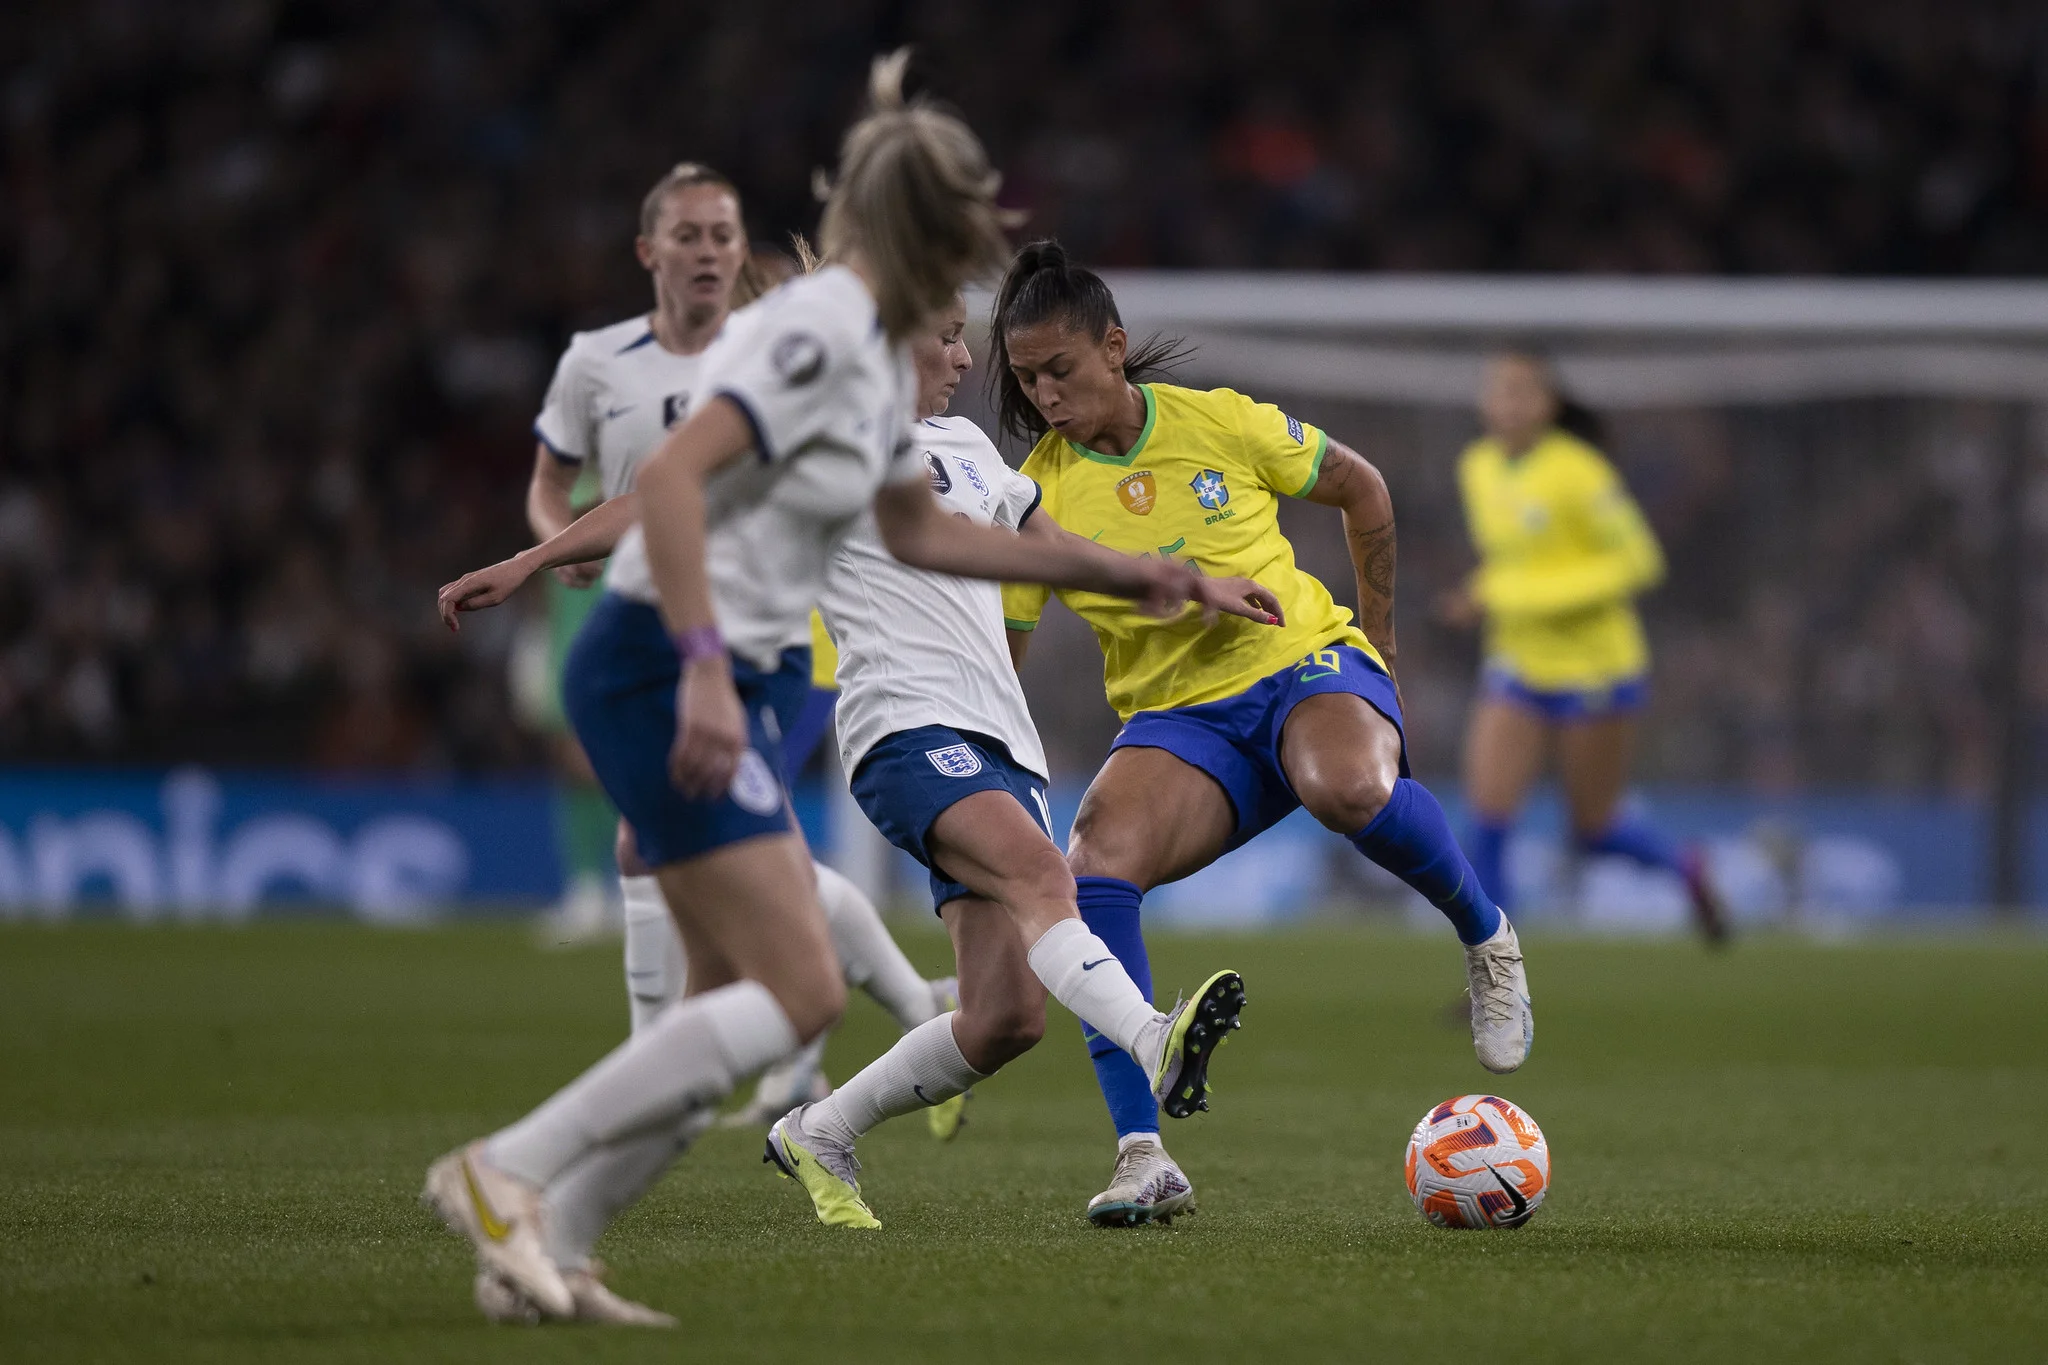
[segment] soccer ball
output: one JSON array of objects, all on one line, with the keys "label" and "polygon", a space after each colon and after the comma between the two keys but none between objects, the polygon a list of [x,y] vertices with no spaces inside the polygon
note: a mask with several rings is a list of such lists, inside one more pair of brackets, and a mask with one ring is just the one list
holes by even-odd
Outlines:
[{"label": "soccer ball", "polygon": [[1407,1188],[1418,1211],[1438,1226],[1455,1229],[1515,1228],[1528,1221],[1543,1200],[1551,1177],[1548,1144],[1533,1118],[1507,1100],[1487,1095],[1465,1095],[1441,1103],[1424,1115],[1409,1139],[1405,1164]]}]

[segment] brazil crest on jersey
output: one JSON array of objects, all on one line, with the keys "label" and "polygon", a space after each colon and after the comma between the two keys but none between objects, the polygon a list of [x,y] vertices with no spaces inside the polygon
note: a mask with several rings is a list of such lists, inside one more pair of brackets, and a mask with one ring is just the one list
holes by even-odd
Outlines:
[{"label": "brazil crest on jersey", "polygon": [[[1076,445],[1051,431],[1041,438],[1021,468],[1043,488],[1043,507],[1063,528],[1124,552],[1168,556],[1210,575],[1256,579],[1279,597],[1287,624],[1275,628],[1228,615],[1206,630],[1193,608],[1170,622],[1148,618],[1123,599],[1065,590],[1060,599],[1093,627],[1104,654],[1105,691],[1120,715],[1192,705],[1232,696],[1320,648],[1343,642],[1379,656],[1321,582],[1298,567],[1276,520],[1280,497],[1303,497],[1315,486],[1327,445],[1325,432],[1229,389],[1197,391],[1164,384],[1146,384],[1146,425],[1128,455],[1114,458]],[[1042,586],[1011,584],[1004,587],[1005,624],[1016,630],[1035,629],[1050,591]]]}]

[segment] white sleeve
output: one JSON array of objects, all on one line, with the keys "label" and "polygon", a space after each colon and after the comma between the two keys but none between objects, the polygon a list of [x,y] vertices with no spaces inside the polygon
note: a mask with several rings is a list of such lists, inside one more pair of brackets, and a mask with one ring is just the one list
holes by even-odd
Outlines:
[{"label": "white sleeve", "polygon": [[999,495],[992,510],[994,523],[1013,530],[1020,530],[1026,521],[1039,506],[1042,499],[1042,491],[1036,482],[1005,464],[999,462]]},{"label": "white sleeve", "polygon": [[922,449],[913,437],[912,428],[908,423],[900,424],[895,437],[891,455],[883,479],[885,485],[901,484],[931,479],[930,466]]},{"label": "white sleeve", "polygon": [[801,317],[767,319],[746,344],[729,350],[715,370],[707,373],[701,390],[706,398],[727,397],[741,409],[752,429],[759,456],[768,463],[780,462],[828,432],[836,422],[858,422],[861,363],[848,340],[829,331],[811,328]]},{"label": "white sleeve", "polygon": [[588,460],[596,447],[591,378],[585,349],[573,342],[558,362],[541,411],[534,424],[534,435],[563,463],[580,464]]}]

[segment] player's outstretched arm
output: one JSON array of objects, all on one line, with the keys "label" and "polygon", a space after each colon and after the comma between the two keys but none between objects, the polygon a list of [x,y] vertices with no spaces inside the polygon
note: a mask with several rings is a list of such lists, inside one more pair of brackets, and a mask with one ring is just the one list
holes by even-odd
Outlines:
[{"label": "player's outstretched arm", "polygon": [[[1211,578],[1197,574],[1197,580],[1189,599],[1203,609],[1205,622],[1212,624],[1219,613],[1239,616],[1261,624],[1278,625],[1285,621],[1277,595],[1253,580],[1240,577]],[[1102,552],[1102,548],[1062,527],[1040,507],[1027,518],[1018,532],[1022,538],[1050,546],[1063,545]],[[1011,631],[1012,664],[1020,667],[1027,633]]]},{"label": "player's outstretched arm", "polygon": [[[560,458],[543,442],[536,441],[535,460],[526,500],[527,519],[537,542],[544,542],[559,534],[579,517],[573,501],[574,488],[583,474],[583,465]],[[557,567],[554,571],[558,579],[572,587],[585,587],[595,582],[602,573],[601,561],[590,561]]]},{"label": "player's outstretched arm", "polygon": [[504,561],[470,573],[439,589],[437,604],[441,620],[452,630],[459,631],[459,613],[490,608],[502,603],[536,573],[558,566],[605,559],[638,517],[639,498],[631,493],[600,504],[547,540]]},{"label": "player's outstretched arm", "polygon": [[1308,501],[1341,509],[1356,581],[1362,629],[1391,672],[1397,663],[1394,612],[1396,529],[1391,497],[1379,471],[1358,453],[1334,440],[1329,441],[1316,482],[1306,495]]},{"label": "player's outstretched arm", "polygon": [[947,513],[922,480],[886,485],[876,496],[875,512],[880,533],[892,556],[910,567],[977,579],[1043,583],[1051,587],[1095,592],[1130,599],[1149,615],[1169,618],[1196,597],[1198,576],[1185,567],[1166,561],[1132,558],[1076,537],[1065,540],[1028,539],[1000,528],[980,526]]}]

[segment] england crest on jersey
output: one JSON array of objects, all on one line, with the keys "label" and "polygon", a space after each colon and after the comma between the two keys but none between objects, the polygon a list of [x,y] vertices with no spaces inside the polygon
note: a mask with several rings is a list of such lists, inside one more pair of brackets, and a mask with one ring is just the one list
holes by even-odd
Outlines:
[{"label": "england crest on jersey", "polygon": [[1220,510],[1230,501],[1230,494],[1222,474],[1218,471],[1206,469],[1189,482],[1201,505],[1209,510]]},{"label": "england crest on jersey", "polygon": [[948,777],[971,777],[982,771],[983,765],[981,758],[970,745],[962,744],[929,751],[925,755],[939,773]]}]

